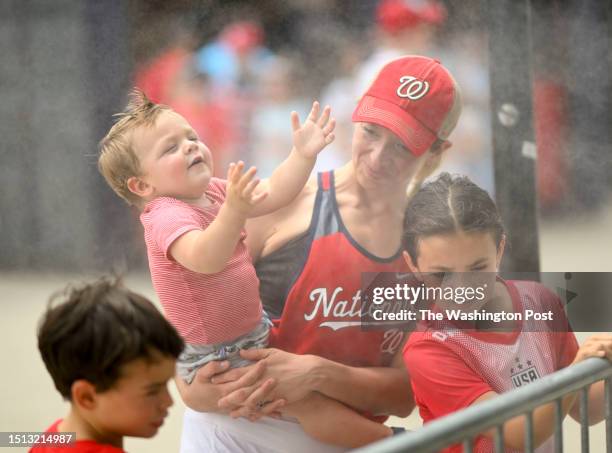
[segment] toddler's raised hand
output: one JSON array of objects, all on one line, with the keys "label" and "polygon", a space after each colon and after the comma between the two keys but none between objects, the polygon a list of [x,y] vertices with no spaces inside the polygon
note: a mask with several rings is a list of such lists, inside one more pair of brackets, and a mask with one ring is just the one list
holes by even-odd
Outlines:
[{"label": "toddler's raised hand", "polygon": [[258,178],[255,178],[256,168],[252,167],[243,173],[244,167],[244,163],[240,160],[237,164],[233,163],[230,164],[227,175],[226,204],[241,215],[248,216],[255,205],[262,201],[267,196],[267,192],[263,192],[255,194],[254,191],[260,181]]},{"label": "toddler's raised hand", "polygon": [[333,131],[335,127],[335,119],[330,118],[331,109],[328,105],[324,108],[322,113],[319,117],[320,107],[319,103],[315,101],[309,114],[305,122],[300,125],[300,121],[297,112],[293,111],[291,114],[291,118],[293,133],[293,143],[297,151],[305,157],[311,158],[316,156],[324,147],[333,142],[334,138]]}]

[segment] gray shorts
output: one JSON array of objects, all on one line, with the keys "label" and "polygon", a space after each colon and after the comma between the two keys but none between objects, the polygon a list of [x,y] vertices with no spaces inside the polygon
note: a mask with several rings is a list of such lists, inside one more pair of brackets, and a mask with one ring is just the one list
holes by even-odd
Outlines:
[{"label": "gray shorts", "polygon": [[253,362],[242,358],[238,352],[242,349],[262,348],[267,346],[268,342],[269,329],[272,324],[268,317],[264,311],[260,324],[253,330],[233,340],[226,342],[208,345],[196,345],[187,343],[183,351],[177,361],[177,374],[189,384],[192,382],[198,370],[207,363],[213,361],[228,360],[231,368],[249,365]]}]

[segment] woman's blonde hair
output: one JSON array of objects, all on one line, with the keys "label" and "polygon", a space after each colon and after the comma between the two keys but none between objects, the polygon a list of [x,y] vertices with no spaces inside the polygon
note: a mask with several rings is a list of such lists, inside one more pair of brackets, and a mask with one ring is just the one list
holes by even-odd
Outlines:
[{"label": "woman's blonde hair", "polygon": [[459,120],[463,106],[461,90],[458,84],[450,72],[447,71],[450,78],[454,86],[454,94],[453,103],[446,117],[437,134],[438,138],[430,148],[429,153],[431,153],[412,179],[411,179],[407,188],[407,198],[411,199],[414,194],[420,189],[426,179],[433,174],[440,165],[444,150],[442,146],[455,128]]}]

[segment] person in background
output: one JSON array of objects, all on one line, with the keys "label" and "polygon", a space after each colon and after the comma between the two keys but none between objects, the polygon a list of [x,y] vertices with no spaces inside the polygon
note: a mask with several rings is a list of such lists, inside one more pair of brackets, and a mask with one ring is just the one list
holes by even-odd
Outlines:
[{"label": "person in background", "polygon": [[[253,163],[258,169],[258,173],[263,177],[269,177],[280,162],[284,160],[287,149],[291,147],[292,140],[291,132],[287,127],[286,112],[295,111],[302,116],[308,113],[308,102],[300,93],[299,79],[295,62],[289,56],[279,56],[271,59],[266,63],[265,68],[258,76],[258,84],[260,101],[257,108],[253,113],[249,129]],[[327,151],[317,158],[317,163],[327,155]]]},{"label": "person in background", "polygon": [[437,57],[438,52],[435,46],[435,38],[438,27],[443,25],[447,16],[447,11],[443,4],[437,0],[382,0],[377,4],[376,13],[377,35],[374,49],[370,56],[356,69],[356,95],[362,93],[370,84],[382,66],[392,60],[404,55],[427,55]]}]

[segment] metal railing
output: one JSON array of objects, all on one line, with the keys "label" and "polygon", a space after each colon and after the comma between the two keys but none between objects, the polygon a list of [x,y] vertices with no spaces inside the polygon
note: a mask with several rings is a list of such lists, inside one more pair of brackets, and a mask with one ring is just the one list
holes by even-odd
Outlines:
[{"label": "metal railing", "polygon": [[462,443],[466,453],[472,453],[474,446],[474,440],[481,432],[496,428],[494,440],[495,452],[503,452],[503,426],[506,421],[518,415],[526,415],[526,431],[524,452],[534,452],[532,416],[534,409],[546,403],[555,402],[555,426],[554,430],[555,452],[563,452],[563,415],[560,401],[564,395],[576,391],[580,392],[577,402],[580,406],[581,442],[582,452],[589,452],[588,397],[588,386],[600,380],[605,380],[605,432],[607,453],[612,453],[612,364],[605,359],[592,358],[544,377],[524,387],[516,389],[426,424],[423,428],[381,441],[354,451],[361,453],[374,453],[413,452],[424,453],[435,452],[455,444]]}]

